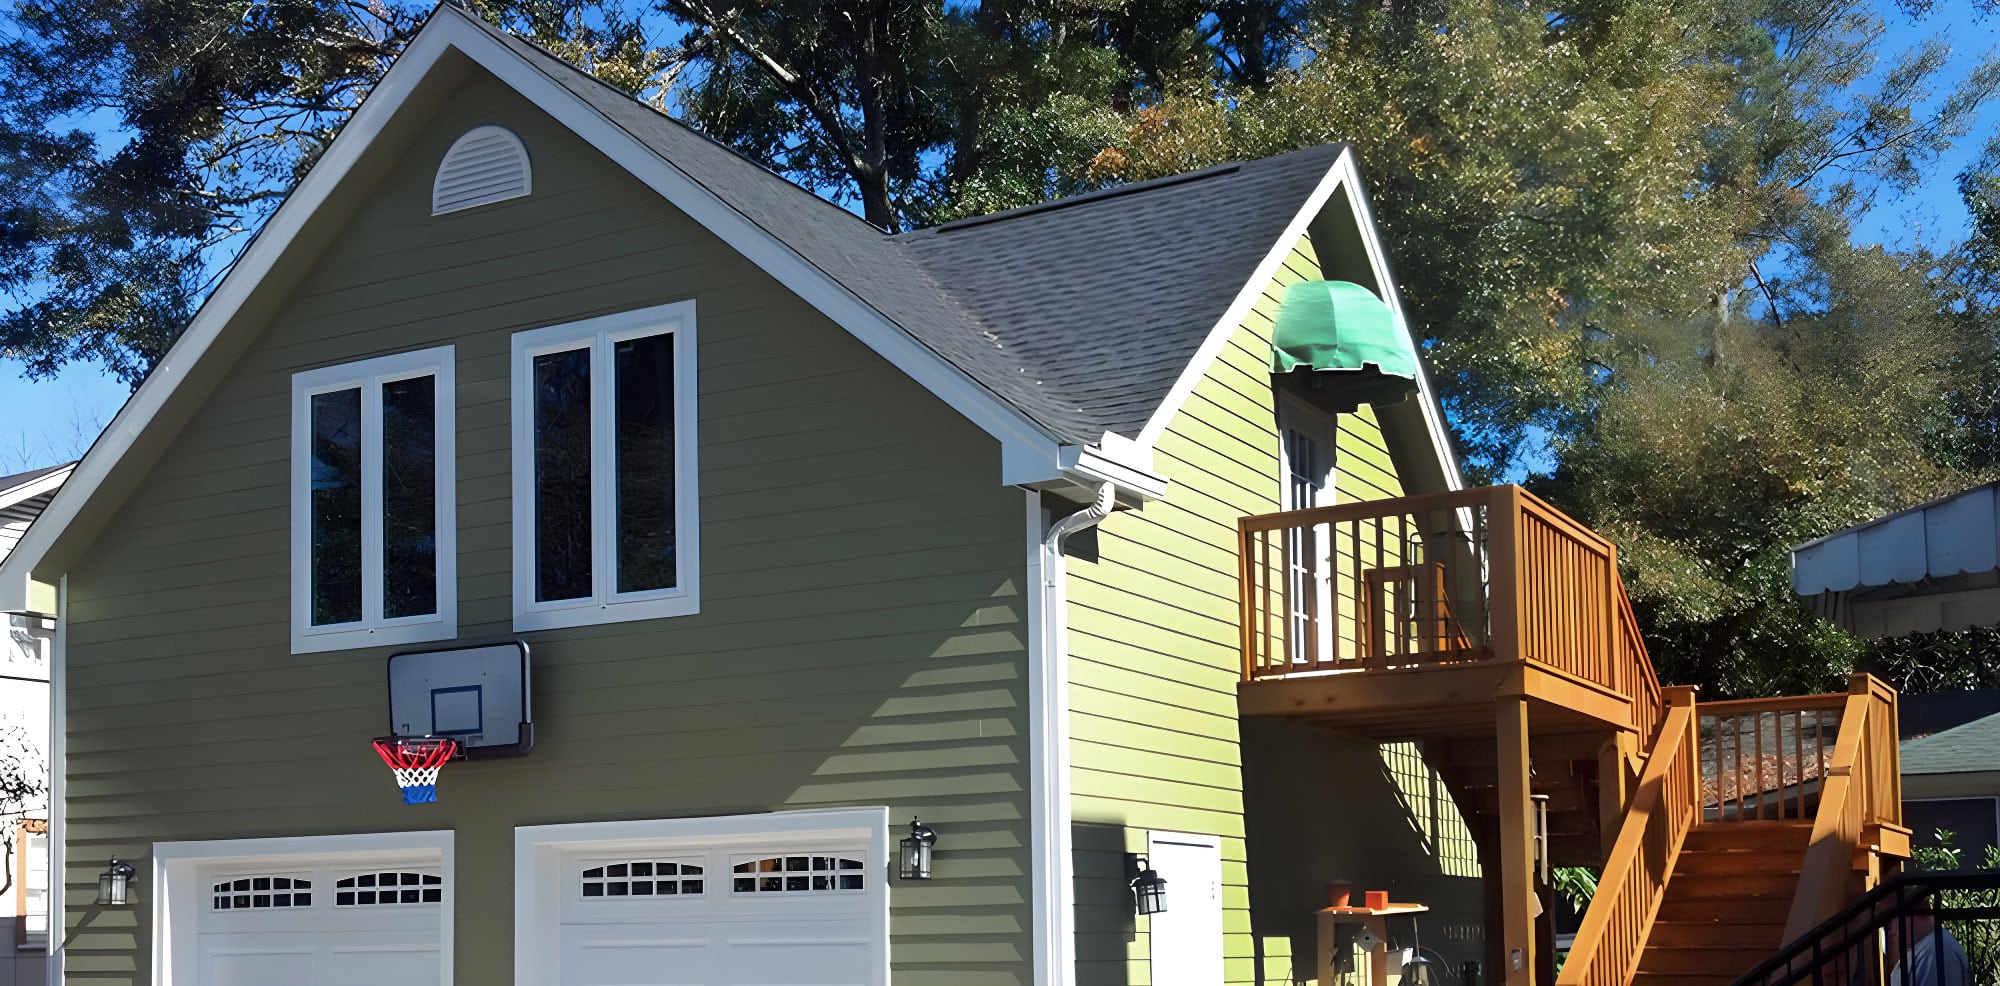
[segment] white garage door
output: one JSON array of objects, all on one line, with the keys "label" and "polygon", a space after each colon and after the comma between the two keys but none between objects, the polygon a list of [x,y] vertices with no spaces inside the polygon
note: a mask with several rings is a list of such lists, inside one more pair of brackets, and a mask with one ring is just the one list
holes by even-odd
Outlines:
[{"label": "white garage door", "polygon": [[577,848],[562,854],[559,952],[562,986],[824,986],[861,986],[869,981],[885,869],[862,845],[739,842],[611,851]]},{"label": "white garage door", "polygon": [[196,982],[208,986],[441,986],[440,935],[444,881],[439,868],[401,864],[352,864],[285,869],[236,866],[204,869],[198,876],[195,923]]}]

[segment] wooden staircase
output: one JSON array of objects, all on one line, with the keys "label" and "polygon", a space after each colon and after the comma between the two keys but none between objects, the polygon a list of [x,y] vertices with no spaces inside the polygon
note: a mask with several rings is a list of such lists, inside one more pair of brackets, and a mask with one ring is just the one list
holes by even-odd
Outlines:
[{"label": "wooden staircase", "polygon": [[1694,827],[1688,834],[1666,888],[1633,981],[1638,986],[1706,986],[1726,984],[1776,951],[1784,943],[1784,928],[1797,888],[1812,825],[1809,821],[1789,820]]}]

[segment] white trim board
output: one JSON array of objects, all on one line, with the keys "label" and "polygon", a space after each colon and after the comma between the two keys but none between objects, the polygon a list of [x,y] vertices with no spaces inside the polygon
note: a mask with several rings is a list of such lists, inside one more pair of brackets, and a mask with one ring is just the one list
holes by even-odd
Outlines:
[{"label": "white trim board", "polygon": [[149,895],[152,929],[151,982],[154,986],[192,986],[196,983],[194,963],[196,958],[194,915],[207,895],[193,883],[202,867],[227,863],[298,865],[337,863],[350,860],[369,864],[402,862],[438,865],[444,882],[440,918],[440,983],[453,982],[455,873],[454,831],[405,832],[153,843],[150,871],[135,893]]},{"label": "white trim board", "polygon": [[1342,151],[1217,322],[1136,439],[1149,454],[1252,309],[1292,249],[1336,192],[1344,193],[1352,207],[1371,271],[1398,326],[1418,354],[1418,399],[1438,462],[1450,490],[1464,486],[1430,379],[1400,302],[1400,293],[1389,267],[1364,191],[1352,148]]},{"label": "white trim board", "polygon": [[562,876],[560,866],[564,853],[582,850],[670,850],[676,846],[711,845],[719,841],[765,839],[800,841],[848,839],[866,841],[871,869],[883,891],[870,913],[874,924],[869,986],[887,986],[889,979],[889,902],[892,877],[888,807],[787,811],[744,815],[572,823],[516,827],[515,832],[515,983],[558,983],[560,921],[555,912],[561,897]]},{"label": "white trim board", "polygon": [[321,206],[358,165],[370,146],[448,52],[462,53],[647,185],[1002,444],[1002,484],[1048,483],[1061,478],[1060,445],[1052,435],[870,307],[842,285],[490,35],[454,5],[444,3],[377,84],[322,157],[261,230],[164,357],[78,465],[42,517],[0,567],[0,611],[27,610],[30,579],[46,555],[160,415],[170,396],[186,381]]}]

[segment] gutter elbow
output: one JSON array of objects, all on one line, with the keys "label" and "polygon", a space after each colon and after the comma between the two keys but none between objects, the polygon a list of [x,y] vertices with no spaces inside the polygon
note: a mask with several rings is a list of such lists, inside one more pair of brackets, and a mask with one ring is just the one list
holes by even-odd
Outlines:
[{"label": "gutter elbow", "polygon": [[1116,486],[1110,482],[1104,482],[1099,485],[1095,499],[1090,506],[1064,517],[1052,524],[1044,538],[1044,546],[1053,553],[1061,554],[1063,542],[1073,534],[1097,525],[1112,512],[1115,501]]}]

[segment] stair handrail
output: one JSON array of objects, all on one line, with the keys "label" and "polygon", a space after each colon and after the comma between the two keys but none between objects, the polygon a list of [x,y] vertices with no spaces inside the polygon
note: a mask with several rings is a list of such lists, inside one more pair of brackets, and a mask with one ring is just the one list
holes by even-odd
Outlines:
[{"label": "stair handrail", "polygon": [[1632,689],[1635,729],[1640,738],[1652,737],[1665,711],[1665,701],[1656,670],[1650,659],[1628,594],[1621,578],[1615,580],[1620,639],[1624,663],[1630,667],[1630,673],[1637,686]]},{"label": "stair handrail", "polygon": [[1667,710],[1630,804],[1620,824],[1605,869],[1558,976],[1556,986],[1593,986],[1631,981],[1665,893],[1667,881],[1690,828],[1696,823],[1700,809],[1700,766],[1694,688],[1672,687],[1663,689]]},{"label": "stair handrail", "polygon": [[1825,769],[1813,828],[1785,928],[1785,941],[1794,940],[1840,909],[1854,878],[1856,857],[1872,829],[1885,825],[1901,827],[1897,695],[1888,685],[1868,674],[1852,675],[1830,764]]},{"label": "stair handrail", "polygon": [[1826,966],[1853,962],[1856,949],[1879,947],[1878,934],[1895,921],[1913,913],[1913,905],[1923,902],[1941,920],[1972,918],[1992,920],[2000,917],[2000,907],[1977,906],[1966,908],[1938,904],[1933,898],[1943,891],[2000,892],[2000,870],[1977,871],[1940,871],[1907,873],[1889,879],[1801,935],[1788,937],[1784,947],[1735,980],[1732,986],[1789,986],[1803,982],[1852,982],[1854,969],[1845,969],[1847,976],[1825,977]]}]

